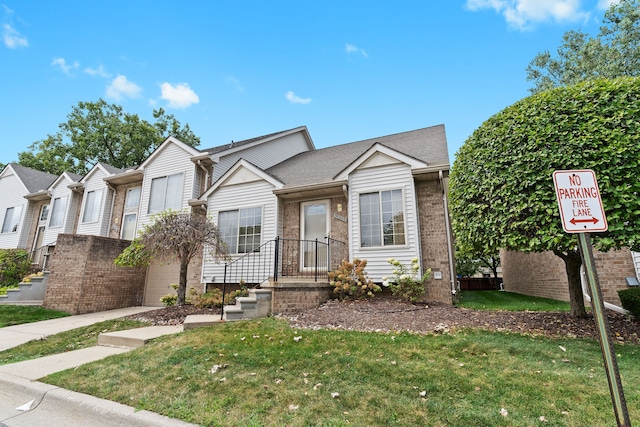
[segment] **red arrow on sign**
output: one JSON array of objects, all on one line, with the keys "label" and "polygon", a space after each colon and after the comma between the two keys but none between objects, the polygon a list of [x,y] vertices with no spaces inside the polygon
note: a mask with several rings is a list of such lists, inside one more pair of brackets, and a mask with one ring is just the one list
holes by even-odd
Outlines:
[{"label": "red arrow on sign", "polygon": [[599,221],[597,218],[593,217],[590,219],[578,219],[572,218],[569,222],[573,224],[574,225],[578,223],[591,223],[595,224]]}]

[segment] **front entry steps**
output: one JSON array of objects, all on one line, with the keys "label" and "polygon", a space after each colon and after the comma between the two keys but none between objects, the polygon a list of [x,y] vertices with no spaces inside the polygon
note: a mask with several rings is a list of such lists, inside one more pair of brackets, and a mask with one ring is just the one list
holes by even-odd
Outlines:
[{"label": "front entry steps", "polygon": [[265,289],[250,289],[248,297],[238,297],[234,305],[225,306],[223,310],[223,319],[229,321],[246,320],[266,317],[271,313],[272,291]]},{"label": "front entry steps", "polygon": [[45,296],[48,280],[49,273],[45,272],[43,276],[35,276],[30,278],[30,282],[21,282],[18,289],[8,289],[6,295],[0,295],[0,304],[27,305],[42,305]]}]

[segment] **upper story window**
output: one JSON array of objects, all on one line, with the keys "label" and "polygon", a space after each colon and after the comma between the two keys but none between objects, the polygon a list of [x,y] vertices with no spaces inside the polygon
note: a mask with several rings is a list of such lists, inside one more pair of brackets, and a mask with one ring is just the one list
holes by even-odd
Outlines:
[{"label": "upper story window", "polygon": [[219,212],[218,220],[218,224],[223,241],[226,243],[229,254],[248,253],[260,247],[261,242],[262,208],[259,207]]},{"label": "upper story window", "polygon": [[401,189],[359,194],[360,210],[360,231],[361,247],[367,247],[385,246],[396,245],[405,245],[405,239],[404,210],[403,198]]},{"label": "upper story window", "polygon": [[85,223],[94,222],[98,221],[100,209],[102,198],[102,189],[87,192],[85,196],[85,203],[83,217],[82,222]]},{"label": "upper story window", "polygon": [[149,214],[155,213],[170,209],[179,210],[182,208],[183,189],[183,173],[176,174],[152,179],[148,209]]},{"label": "upper story window", "polygon": [[15,207],[11,207],[7,208],[4,219],[2,228],[1,233],[11,233],[17,231],[22,210],[22,206]]},{"label": "upper story window", "polygon": [[67,200],[67,196],[62,196],[64,197],[59,197],[54,199],[52,206],[49,224],[49,227],[55,227],[62,226],[64,220],[64,216],[66,209]]},{"label": "upper story window", "polygon": [[126,199],[124,208],[125,210],[134,209],[138,209],[140,199],[141,187],[134,187],[128,189],[126,195]]},{"label": "upper story window", "polygon": [[43,205],[41,209],[39,220],[41,222],[43,222],[47,220],[49,215],[49,205]]}]

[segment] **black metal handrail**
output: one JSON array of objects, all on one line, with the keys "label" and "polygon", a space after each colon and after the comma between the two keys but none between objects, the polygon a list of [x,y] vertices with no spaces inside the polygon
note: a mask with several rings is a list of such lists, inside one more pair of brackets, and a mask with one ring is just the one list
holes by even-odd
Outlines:
[{"label": "black metal handrail", "polygon": [[317,282],[322,275],[328,279],[327,273],[338,266],[344,258],[347,258],[346,243],[327,237],[322,241],[317,239],[310,240],[285,239],[276,237],[257,248],[232,261],[225,264],[224,271],[222,313],[224,313],[224,297],[228,285],[234,284],[254,289],[272,278],[275,282],[281,277],[294,278],[312,278]]}]

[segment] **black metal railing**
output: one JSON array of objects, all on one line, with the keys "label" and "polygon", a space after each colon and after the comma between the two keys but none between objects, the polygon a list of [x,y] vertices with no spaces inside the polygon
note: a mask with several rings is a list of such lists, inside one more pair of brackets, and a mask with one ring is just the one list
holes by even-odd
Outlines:
[{"label": "black metal railing", "polygon": [[322,240],[307,240],[285,239],[276,236],[276,239],[267,242],[250,252],[230,262],[226,263],[224,268],[223,295],[223,309],[224,307],[224,297],[228,285],[233,285],[250,289],[259,287],[263,283],[272,279],[277,282],[279,278],[312,278],[316,281],[328,279],[327,273],[336,268],[342,260],[348,257],[346,243],[327,237]]}]

